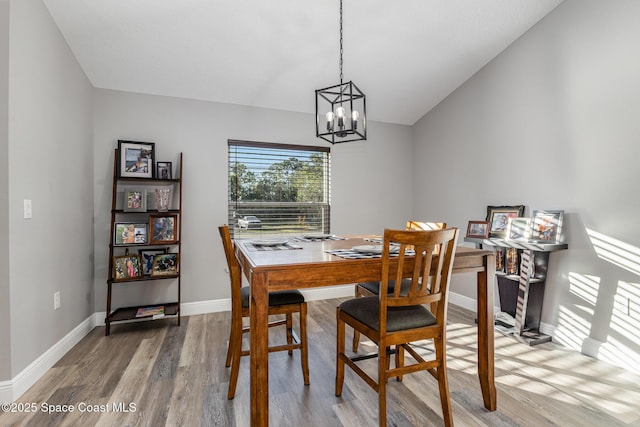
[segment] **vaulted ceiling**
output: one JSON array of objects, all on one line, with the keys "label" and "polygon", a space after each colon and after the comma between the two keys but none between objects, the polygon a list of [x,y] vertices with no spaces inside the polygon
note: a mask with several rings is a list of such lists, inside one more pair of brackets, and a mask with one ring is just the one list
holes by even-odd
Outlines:
[{"label": "vaulted ceiling", "polygon": [[[140,93],[187,98],[300,112],[314,112],[314,90],[339,83],[339,0],[43,0],[88,78],[95,87]],[[412,125],[481,68],[562,2],[558,0],[344,0],[344,78],[355,82],[366,95],[369,120]]]}]

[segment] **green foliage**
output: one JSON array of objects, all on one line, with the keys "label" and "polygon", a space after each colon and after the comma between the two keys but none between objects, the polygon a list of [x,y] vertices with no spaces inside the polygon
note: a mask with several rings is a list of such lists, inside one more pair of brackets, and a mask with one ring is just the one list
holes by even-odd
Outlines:
[{"label": "green foliage", "polygon": [[231,165],[230,184],[230,200],[253,201],[290,202],[321,202],[325,200],[324,184],[328,178],[322,175],[324,170],[323,158],[322,154],[312,154],[307,162],[293,157],[271,165],[261,173],[252,172],[245,164],[237,162]]}]

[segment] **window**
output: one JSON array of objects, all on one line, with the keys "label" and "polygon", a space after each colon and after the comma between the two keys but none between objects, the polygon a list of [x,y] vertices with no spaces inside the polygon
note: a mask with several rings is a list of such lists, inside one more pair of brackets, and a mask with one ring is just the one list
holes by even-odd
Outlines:
[{"label": "window", "polygon": [[269,235],[320,233],[325,234],[330,232],[330,148],[321,147],[229,140],[229,161],[228,214],[229,226],[232,233]]}]

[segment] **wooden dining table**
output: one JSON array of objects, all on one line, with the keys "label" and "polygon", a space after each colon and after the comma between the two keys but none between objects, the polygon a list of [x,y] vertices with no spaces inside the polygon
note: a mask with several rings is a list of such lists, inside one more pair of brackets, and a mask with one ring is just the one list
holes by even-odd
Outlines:
[{"label": "wooden dining table", "polygon": [[[371,236],[365,237],[350,237],[338,240],[302,241],[291,242],[288,246],[296,249],[278,249],[271,247],[260,248],[253,245],[250,240],[236,239],[236,254],[250,285],[251,292],[250,303],[250,382],[251,426],[268,426],[269,420],[268,349],[268,293],[276,290],[314,288],[370,281],[379,281],[381,277],[381,258],[348,259],[328,253],[333,250],[350,248],[361,245],[372,245]],[[495,271],[495,258],[494,251],[458,246],[453,266],[453,273],[477,273],[478,372],[485,408],[494,412],[497,406],[494,372],[493,280]]]}]

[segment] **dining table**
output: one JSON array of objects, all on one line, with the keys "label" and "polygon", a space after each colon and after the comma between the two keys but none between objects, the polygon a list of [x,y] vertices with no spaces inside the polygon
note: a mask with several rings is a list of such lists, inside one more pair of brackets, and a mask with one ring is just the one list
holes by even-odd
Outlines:
[{"label": "dining table", "polygon": [[[335,238],[286,239],[280,242],[267,243],[257,240],[235,238],[236,255],[250,286],[250,386],[251,426],[269,426],[268,325],[268,293],[272,291],[324,287],[370,281],[381,281],[381,256],[351,256],[351,249],[369,245],[377,241],[375,236],[350,236]],[[493,313],[494,299],[493,295],[495,266],[495,256],[494,251],[457,245],[452,274],[475,273],[477,284],[477,353],[478,373],[484,405],[487,410],[495,411],[497,407],[494,373],[494,320]]]}]

